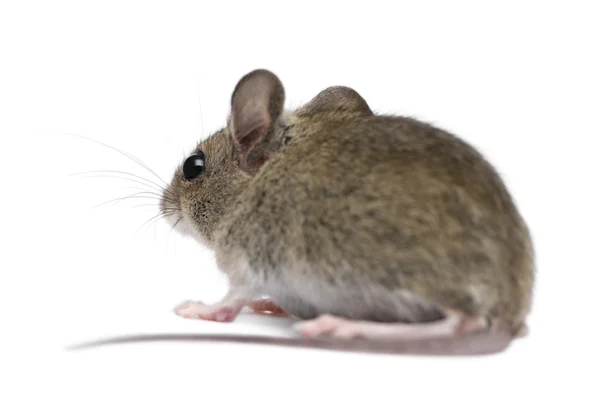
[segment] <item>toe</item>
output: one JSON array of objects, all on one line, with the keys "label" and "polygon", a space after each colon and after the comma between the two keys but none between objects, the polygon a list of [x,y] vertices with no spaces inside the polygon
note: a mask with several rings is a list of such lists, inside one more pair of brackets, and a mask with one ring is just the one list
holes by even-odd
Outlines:
[{"label": "toe", "polygon": [[331,334],[332,337],[345,340],[356,339],[360,338],[363,336],[359,327],[353,324],[347,324],[345,325],[341,325],[335,330]]},{"label": "toe", "polygon": [[254,312],[259,313],[268,314],[276,316],[287,316],[287,313],[278,305],[273,301],[269,299],[264,300],[259,300],[249,303],[249,306]]},{"label": "toe", "polygon": [[214,313],[210,314],[212,316],[206,316],[205,318],[207,319],[214,318],[215,321],[222,322],[231,322],[233,319],[233,309],[229,307],[224,307],[215,311]]},{"label": "toe", "polygon": [[200,302],[192,301],[186,301],[178,305],[175,309],[176,314],[185,318],[200,318],[202,313],[206,309],[206,305]]},{"label": "toe", "polygon": [[173,311],[177,313],[178,312],[183,309],[187,308],[187,307],[191,301],[189,300],[187,300],[179,304],[173,308]]},{"label": "toe", "polygon": [[331,315],[323,315],[315,319],[297,323],[294,326],[295,329],[300,332],[300,334],[306,337],[312,337],[327,336],[335,330],[339,326],[341,319],[338,318]]}]

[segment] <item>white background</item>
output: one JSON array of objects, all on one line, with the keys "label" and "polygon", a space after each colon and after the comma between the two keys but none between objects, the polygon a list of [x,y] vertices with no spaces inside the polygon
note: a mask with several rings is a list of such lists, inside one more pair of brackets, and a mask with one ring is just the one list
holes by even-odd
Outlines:
[{"label": "white background", "polygon": [[[599,14],[593,2],[427,2],[299,2],[155,1],[49,2],[5,1],[0,2],[0,167],[2,183],[0,386],[0,392],[130,393],[135,392],[308,392],[349,391],[499,393],[552,389],[579,393],[600,393],[597,376],[599,347],[598,317],[599,153]],[[370,355],[234,344],[170,343],[113,346],[78,352],[64,352],[66,345],[106,336],[138,333],[237,332],[291,336],[287,319],[245,315],[231,324],[188,321],[173,316],[171,308],[186,298],[214,301],[226,290],[209,251],[171,232],[161,221],[138,230],[153,214],[152,199],[129,200],[92,209],[99,203],[133,193],[135,184],[117,179],[69,174],[94,170],[123,170],[156,180],[153,175],[108,147],[64,133],[92,138],[140,157],[165,180],[198,140],[225,124],[231,91],[240,76],[258,67],[272,69],[284,83],[290,107],[306,102],[326,86],[342,84],[355,88],[377,112],[414,116],[454,132],[480,148],[502,173],[532,231],[537,254],[538,273],[530,336],[496,356],[459,359]]]}]

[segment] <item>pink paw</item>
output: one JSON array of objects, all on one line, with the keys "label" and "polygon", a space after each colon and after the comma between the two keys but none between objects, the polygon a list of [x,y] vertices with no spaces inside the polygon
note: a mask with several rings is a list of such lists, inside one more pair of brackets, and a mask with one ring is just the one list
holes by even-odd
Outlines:
[{"label": "pink paw", "polygon": [[487,319],[483,317],[468,317],[448,310],[447,318],[438,321],[426,323],[390,323],[350,320],[330,315],[323,315],[311,320],[296,323],[294,327],[302,336],[311,338],[322,337],[345,339],[396,340],[412,340],[442,337],[448,337],[480,331],[487,328]]},{"label": "pink paw", "polygon": [[354,339],[362,336],[359,323],[348,321],[348,320],[330,315],[322,315],[314,319],[301,322],[295,324],[294,327],[302,336],[310,338],[323,337],[328,337],[344,339]]},{"label": "pink paw", "polygon": [[237,314],[233,307],[221,305],[207,305],[200,302],[188,300],[177,306],[174,311],[178,315],[190,319],[198,319],[222,322],[230,322],[234,320]]},{"label": "pink paw", "polygon": [[263,299],[261,300],[256,300],[249,303],[248,305],[253,311],[257,313],[268,314],[276,316],[287,317],[287,313],[278,305],[273,301],[269,299]]}]

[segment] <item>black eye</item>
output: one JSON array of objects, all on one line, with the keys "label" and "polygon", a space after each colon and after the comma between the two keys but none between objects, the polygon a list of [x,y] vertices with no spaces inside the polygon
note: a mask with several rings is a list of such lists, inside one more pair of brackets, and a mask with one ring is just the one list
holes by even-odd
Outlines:
[{"label": "black eye", "polygon": [[194,154],[186,159],[183,165],[183,175],[184,179],[188,180],[195,179],[203,173],[205,169],[205,157],[201,150],[198,154]]}]

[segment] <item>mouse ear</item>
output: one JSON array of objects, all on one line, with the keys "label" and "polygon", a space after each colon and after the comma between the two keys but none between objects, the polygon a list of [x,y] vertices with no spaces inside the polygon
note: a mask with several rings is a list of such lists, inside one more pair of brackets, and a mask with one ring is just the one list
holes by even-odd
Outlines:
[{"label": "mouse ear", "polygon": [[277,76],[269,71],[260,69],[246,75],[239,81],[234,90],[231,101],[231,116],[228,127],[240,158],[240,167],[247,172],[257,169],[266,161],[273,146],[273,131],[277,120],[282,113],[285,97],[283,86]]},{"label": "mouse ear", "polygon": [[372,111],[365,100],[354,90],[348,87],[342,86],[332,86],[322,91],[309,102],[302,107],[296,114],[300,116],[312,115],[323,112],[332,112],[351,113],[366,116],[374,115]]}]

